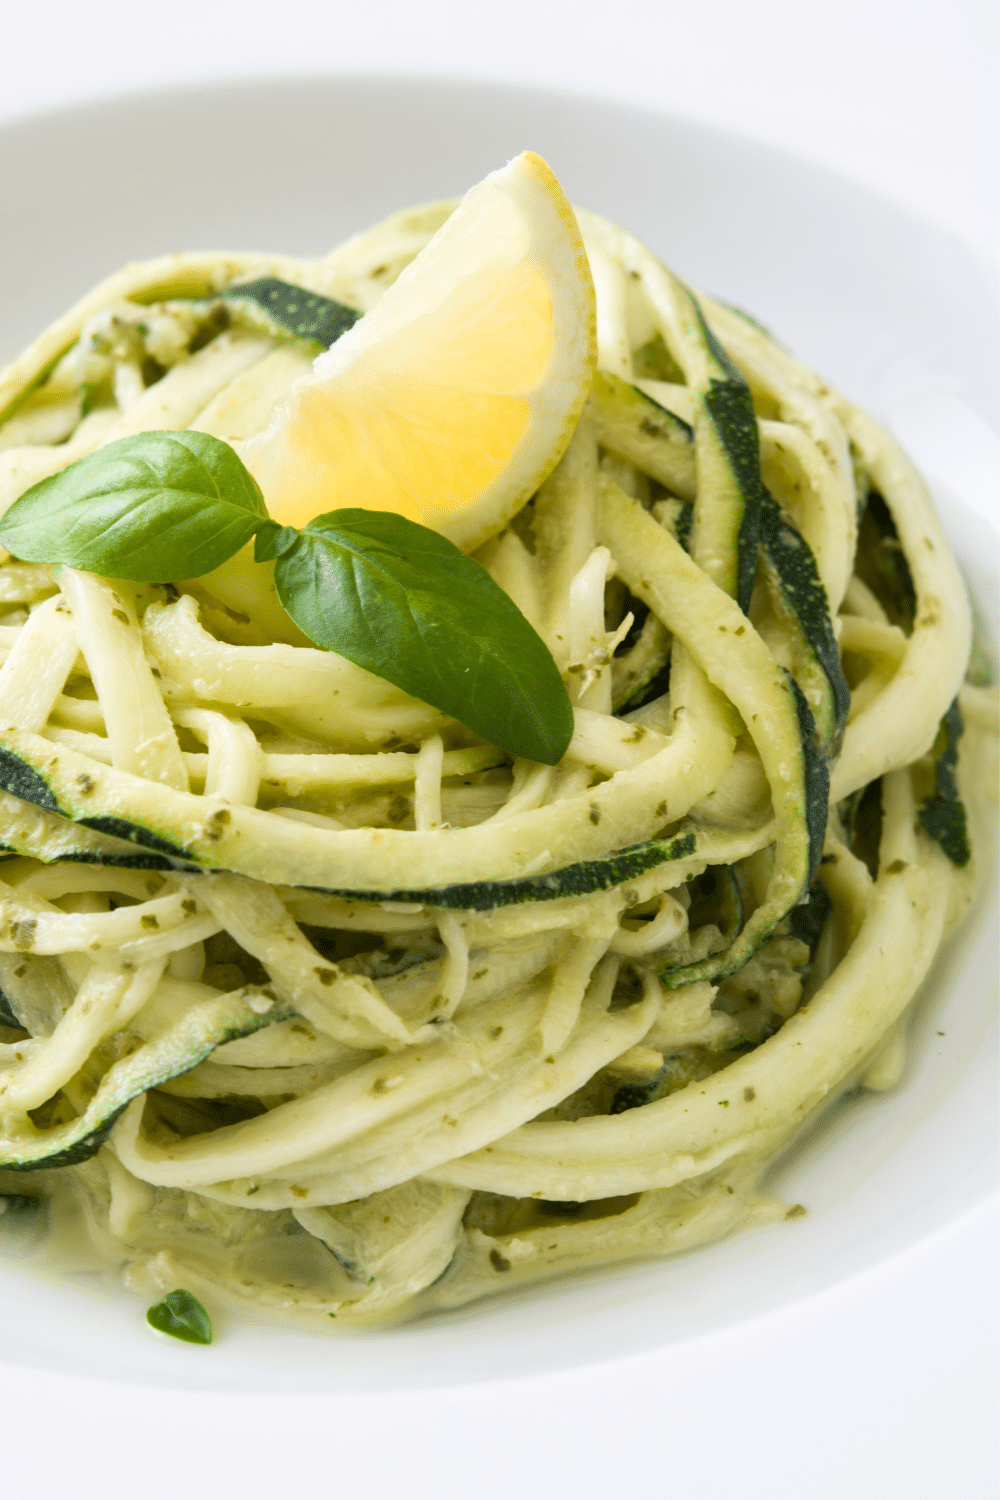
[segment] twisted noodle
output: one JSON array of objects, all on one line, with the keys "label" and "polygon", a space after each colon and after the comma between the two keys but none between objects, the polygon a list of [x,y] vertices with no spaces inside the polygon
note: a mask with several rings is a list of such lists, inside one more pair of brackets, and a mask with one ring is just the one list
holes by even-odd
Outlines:
[{"label": "twisted noodle", "polygon": [[[965,592],[923,484],[888,435],[735,311],[689,293],[637,240],[592,214],[580,214],[598,294],[599,368],[659,402],[635,410],[599,383],[563,460],[513,526],[478,555],[543,636],[571,688],[576,732],[559,768],[514,761],[408,695],[334,655],[281,640],[213,595],[211,578],[173,590],[5,560],[0,568],[0,706],[5,754],[60,766],[61,807],[82,820],[96,797],[130,823],[170,832],[160,869],[142,867],[108,815],[79,824],[5,791],[0,813],[9,855],[0,872],[0,1093],[6,1192],[41,1189],[139,1284],[210,1286],[266,1303],[366,1322],[453,1304],[571,1267],[687,1248],[789,1210],[760,1194],[763,1169],[817,1109],[855,1081],[886,1088],[900,1075],[906,1009],[973,885],[919,825],[939,723],[958,694],[966,721],[959,778],[973,809],[988,775],[996,690],[963,682],[971,637]],[[195,428],[235,442],[258,431],[316,351],[211,301],[230,282],[266,272],[367,311],[449,214],[446,203],[403,213],[314,262],[255,255],[183,255],[129,268],[96,289],[0,376],[0,505],[106,441],[151,428]],[[809,903],[787,912],[808,881],[801,748],[783,739],[792,671],[818,706],[796,621],[759,571],[747,614],[737,604],[732,529],[740,488],[708,400],[730,361],[754,394],[762,479],[815,564],[852,694],[842,746],[833,759],[824,855]],[[860,513],[871,490],[890,515],[908,583],[880,590]],[[85,1159],[46,1167],[45,1141],[92,1123]],[[13,1170],[29,1146],[36,1177]],[[575,887],[545,878],[573,867]]]}]

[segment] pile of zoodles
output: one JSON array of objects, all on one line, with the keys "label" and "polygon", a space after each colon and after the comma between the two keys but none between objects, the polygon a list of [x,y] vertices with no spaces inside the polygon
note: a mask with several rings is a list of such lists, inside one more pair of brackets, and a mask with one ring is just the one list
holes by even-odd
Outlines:
[{"label": "pile of zoodles", "polygon": [[[86,1234],[102,1258],[144,1289],[182,1286],[360,1324],[451,1306],[574,1268],[688,1249],[744,1226],[802,1213],[761,1190],[764,1169],[825,1103],[857,1083],[884,1089],[900,1078],[911,999],[973,892],[972,832],[995,754],[996,693],[972,636],[966,590],[924,486],[895,441],[740,312],[688,289],[629,233],[578,212],[597,293],[598,374],[569,446],[535,496],[476,556],[545,642],[571,695],[575,725],[566,755],[552,767],[496,749],[459,722],[332,653],[281,641],[195,580],[177,589],[3,557],[0,585],[0,1190],[11,1204],[46,1198],[54,1237]],[[369,310],[450,213],[448,202],[397,216],[319,260],[187,254],[128,268],[98,288],[6,370],[0,393],[0,508],[108,441],[154,429],[247,439],[337,331],[329,309]],[[308,289],[313,325],[280,316],[289,288]]]}]

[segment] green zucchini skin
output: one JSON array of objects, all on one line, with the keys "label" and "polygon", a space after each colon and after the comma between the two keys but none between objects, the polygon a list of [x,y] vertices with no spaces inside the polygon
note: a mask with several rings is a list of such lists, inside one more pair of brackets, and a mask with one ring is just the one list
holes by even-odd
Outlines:
[{"label": "green zucchini skin", "polygon": [[[150,852],[134,852],[134,845],[150,842],[157,836],[123,820],[108,818],[74,822],[67,815],[52,812],[43,806],[39,810],[38,826],[27,836],[20,837],[8,827],[5,831],[6,841],[0,844],[0,855],[23,856],[39,859],[43,863],[64,862],[166,873],[204,874],[204,867],[187,860],[179,850],[173,855]],[[130,831],[108,836],[111,826]],[[28,798],[21,798],[33,807],[38,807]],[[0,788],[8,789],[0,779]],[[98,825],[108,825],[107,832]],[[168,842],[158,841],[161,848]],[[43,818],[53,820],[46,825]]]},{"label": "green zucchini skin", "polygon": [[6,994],[0,989],[0,1025],[8,1026],[13,1029],[22,1030],[21,1023],[18,1019]]},{"label": "green zucchini skin", "polygon": [[597,371],[588,405],[594,416],[599,445],[637,466],[687,501],[693,500],[696,486],[692,427],[678,416],[629,383],[610,373]]},{"label": "green zucchini skin", "polygon": [[294,1013],[292,1006],[274,1002],[260,992],[271,1007],[262,1013],[253,1010],[244,990],[201,1003],[160,1039],[149,1042],[111,1068],[84,1114],[73,1121],[22,1140],[0,1139],[0,1169],[25,1172],[74,1165],[91,1157],[99,1150],[128,1104],[141,1094],[193,1068],[224,1043],[248,1035],[268,1025],[290,1018]]},{"label": "green zucchini skin", "polygon": [[[745,913],[741,888],[732,867],[722,865],[707,867],[702,877],[689,887],[692,898],[689,910],[688,931],[693,931],[712,919],[718,925],[725,944],[724,952],[734,943],[741,933],[745,924]],[[708,900],[700,893],[700,886],[707,876],[712,876],[717,884],[718,899],[714,901]]]},{"label": "green zucchini skin", "polygon": [[686,552],[690,553],[690,541],[694,515],[693,504],[685,504],[681,503],[674,519],[673,531],[678,542]]},{"label": "green zucchini skin", "polygon": [[[40,810],[43,817],[56,818],[19,834],[7,824],[0,851],[32,856],[48,863],[56,859],[126,868],[198,873],[206,867],[193,861],[185,849],[162,832],[125,819],[110,808],[89,814],[66,807],[41,770],[11,745],[0,744],[0,789]],[[87,797],[93,792],[92,777],[85,772],[78,775],[74,789]],[[47,768],[55,769],[60,756],[51,756]],[[76,833],[65,827],[67,820]]]},{"label": "green zucchini skin", "polygon": [[816,948],[826,920],[832,910],[832,902],[821,881],[814,881],[809,892],[808,901],[802,901],[793,908],[789,916],[789,926],[791,934],[806,944],[810,952],[810,962],[815,956]]},{"label": "green zucchini skin", "polygon": [[[195,854],[167,838],[165,830],[138,826],[116,814],[110,793],[101,790],[94,778],[108,768],[77,769],[94,763],[25,732],[0,729],[0,750],[6,738],[6,754],[0,761],[0,789],[19,786],[23,804],[37,797],[42,805],[19,829],[8,821],[5,831],[6,850],[47,861],[64,860],[120,867],[179,871],[185,873],[224,873],[227,867],[206,851]],[[457,909],[489,910],[494,907],[608,889],[666,861],[683,858],[695,851],[695,835],[686,833],[670,841],[653,840],[594,859],[581,861],[544,875],[393,892],[351,889],[350,898],[376,902],[393,900]],[[210,843],[219,837],[213,830],[230,824],[230,811],[223,806],[210,813],[208,806],[199,821],[191,820],[194,836]],[[259,869],[250,878],[268,879],[263,853]]]},{"label": "green zucchini skin", "polygon": [[263,276],[250,281],[228,286],[219,295],[222,300],[249,300],[284,331],[297,337],[313,340],[327,349],[348,330],[362,316],[359,312],[325,296],[291,284],[273,276]]},{"label": "green zucchini skin", "polygon": [[911,571],[899,537],[895,521],[884,499],[875,489],[868,489],[859,517],[858,542],[855,569],[862,581],[873,591],[885,610],[891,623],[899,625],[908,635],[912,630],[917,606],[917,599]]},{"label": "green zucchini skin", "polygon": [[785,679],[793,701],[802,755],[801,793],[803,800],[803,817],[807,838],[807,857],[800,878],[784,900],[766,903],[766,919],[760,920],[765,907],[758,908],[723,950],[698,963],[664,967],[660,978],[671,989],[702,980],[716,981],[738,971],[748,961],[784,918],[802,901],[807,898],[822,856],[828,812],[830,780],[827,755],[809,705],[794,678],[786,672]]},{"label": "green zucchini skin", "polygon": [[96,1127],[88,1133],[72,1137],[70,1143],[61,1149],[55,1149],[36,1160],[25,1160],[5,1154],[0,1160],[0,1168],[13,1171],[47,1170],[76,1165],[93,1157],[105,1142],[130,1101],[125,1101],[121,1106],[114,1110]]},{"label": "green zucchini skin", "polygon": [[689,857],[696,852],[696,835],[688,831],[670,840],[651,840],[616,852],[601,859],[583,861],[543,875],[491,882],[473,882],[434,889],[393,891],[388,893],[344,889],[316,888],[319,893],[356,901],[379,902],[389,901],[454,910],[488,911],[525,903],[586,895],[608,890],[637,878],[664,863]]},{"label": "green zucchini skin", "polygon": [[850,690],[842,672],[838,646],[833,630],[828,601],[811,549],[786,519],[771,495],[762,487],[760,527],[760,548],[769,572],[800,634],[804,648],[817,667],[822,701],[814,715],[828,753],[833,758],[839,750],[850,705]]},{"label": "green zucchini skin", "polygon": [[78,820],[82,827],[89,828],[100,834],[127,842],[135,843],[161,854],[171,860],[176,869],[176,861],[184,859],[185,853],[183,849],[157,834],[136,824],[115,816],[103,815],[90,818],[85,817]]},{"label": "green zucchini skin", "polygon": [[7,748],[0,746],[0,788],[14,796],[52,813],[61,814],[61,808],[49,785],[38,771]]},{"label": "green zucchini skin", "polygon": [[[59,861],[159,872],[200,873],[202,867],[184,859],[138,850],[134,839],[122,840],[83,826],[61,812],[54,812],[21,795],[12,806],[9,802],[2,810],[4,841],[0,846],[0,858],[5,854],[35,858],[47,864]],[[10,782],[25,788],[26,784],[18,779],[18,766],[37,774],[12,752],[0,752],[0,786],[4,786],[3,775],[5,767],[12,771]],[[39,774],[40,795],[46,795],[47,785]]]},{"label": "green zucchini skin", "polygon": [[748,610],[754,582],[760,533],[763,486],[760,476],[759,431],[749,384],[710,329],[696,302],[695,309],[705,345],[715,371],[710,375],[702,401],[723,449],[741,498],[734,542],[736,565],[733,594],[745,614]]},{"label": "green zucchini skin", "polygon": [[959,705],[956,698],[941,721],[934,763],[935,789],[933,794],[923,799],[918,810],[918,819],[921,826],[939,845],[950,861],[958,868],[964,868],[970,860],[971,852],[968,840],[966,810],[960,798],[955,776],[958,760],[958,742],[964,730],[964,723]]},{"label": "green zucchini skin", "polygon": [[[750,392],[741,393],[738,384],[712,380],[704,401],[728,456],[733,473],[744,495],[756,495],[741,524],[739,602],[745,613],[752,579],[751,556],[745,549],[756,526],[760,555],[813,667],[809,674],[817,684],[822,697],[815,714],[829,756],[838,754],[850,705],[850,690],[843,674],[827,598],[812,551],[759,480],[759,437],[751,402],[749,414],[745,408]],[[680,503],[671,529],[681,545],[689,552],[694,507]],[[749,417],[754,422],[752,435],[749,428]],[[749,518],[756,512],[756,524]]]},{"label": "green zucchini skin", "polygon": [[[631,704],[639,702],[649,695],[647,691],[669,665],[670,635],[651,612],[647,616],[635,645],[621,657],[616,656],[612,662],[612,696],[613,712],[618,715]],[[682,510],[690,513],[690,505],[679,503]]]},{"label": "green zucchini skin", "polygon": [[[180,873],[197,874],[204,873],[203,867],[153,854],[131,854],[100,850],[80,849],[58,854],[57,859],[67,862],[166,873]],[[3,846],[7,852],[24,853],[28,851]]]},{"label": "green zucchini skin", "polygon": [[[599,859],[583,861],[543,875],[488,882],[473,882],[429,889],[406,889],[389,892],[308,886],[319,893],[368,902],[396,901],[447,909],[484,911],[523,903],[604,891],[641,875],[663,863],[696,855],[697,841],[695,832],[684,832],[668,840],[651,840],[616,852]],[[102,837],[61,815],[46,811],[35,814],[35,822],[41,826],[41,834],[8,841],[0,852],[30,856],[46,863],[63,862],[120,868],[191,874],[222,873],[184,859],[182,850],[175,856],[133,851],[125,840]]]},{"label": "green zucchini skin", "polygon": [[789,904],[789,910],[800,900],[805,898],[813,882],[822,857],[829,811],[830,781],[829,761],[822,738],[807,700],[793,677],[789,673],[787,680],[794,699],[801,738],[804,768],[803,785],[805,804],[805,818],[809,841],[808,868],[797,900]]},{"label": "green zucchini skin", "polygon": [[[743,501],[736,548],[738,559],[736,598],[746,614],[753,588],[758,547],[811,661],[823,700],[816,714],[830,756],[838,753],[850,704],[850,692],[843,675],[826,595],[811,549],[786,519],[760,479],[759,431],[749,386],[698,312],[700,327],[716,373],[709,380],[703,401]],[[677,474],[694,475],[694,432],[688,424],[618,377],[599,372],[592,399],[601,444],[660,477],[650,462],[650,451],[669,452]],[[677,504],[672,531],[687,551],[697,502]],[[688,489],[674,484],[686,502],[690,497]],[[686,463],[679,455],[686,446],[689,456]]]}]

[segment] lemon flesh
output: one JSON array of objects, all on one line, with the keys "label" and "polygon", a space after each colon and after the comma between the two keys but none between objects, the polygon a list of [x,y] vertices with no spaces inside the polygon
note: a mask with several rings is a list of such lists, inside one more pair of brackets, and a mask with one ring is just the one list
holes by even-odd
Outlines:
[{"label": "lemon flesh", "polygon": [[592,380],[596,359],[594,290],[584,247],[572,209],[550,167],[534,153],[523,154],[470,190],[454,213],[373,309],[313,364],[264,431],[238,445],[242,459],[258,481],[273,519],[299,528],[320,513],[349,506],[396,512],[439,532],[468,551],[499,531],[530,497],[559,460],[574,430]]}]

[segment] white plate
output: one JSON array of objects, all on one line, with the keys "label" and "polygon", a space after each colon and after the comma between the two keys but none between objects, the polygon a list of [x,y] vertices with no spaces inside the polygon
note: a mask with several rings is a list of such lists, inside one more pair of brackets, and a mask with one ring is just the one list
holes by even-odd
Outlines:
[{"label": "white plate", "polygon": [[[953,539],[985,598],[996,601],[996,404],[990,285],[969,253],[943,233],[847,182],[762,147],[688,123],[581,100],[479,86],[391,81],[333,80],[230,86],[121,101],[26,121],[0,130],[0,164],[7,202],[18,205],[0,254],[0,351],[9,355],[88,287],[123,261],[183,247],[264,248],[314,254],[397,207],[461,191],[525,146],[547,156],[573,198],[633,227],[688,279],[750,309],[809,363],[899,427],[936,486]],[[773,1176],[774,1190],[810,1206],[807,1219],[666,1261],[580,1277],[393,1332],[326,1338],[223,1312],[215,1345],[196,1350],[150,1337],[136,1299],[93,1285],[41,1279],[25,1263],[0,1265],[4,1318],[0,1354],[9,1364],[141,1385],[224,1391],[382,1391],[443,1386],[593,1363],[725,1327],[853,1276],[954,1220],[992,1190],[995,1105],[990,1031],[996,994],[991,894],[943,956],[918,1008],[906,1078],[894,1094],[845,1100],[802,1140]]]}]

